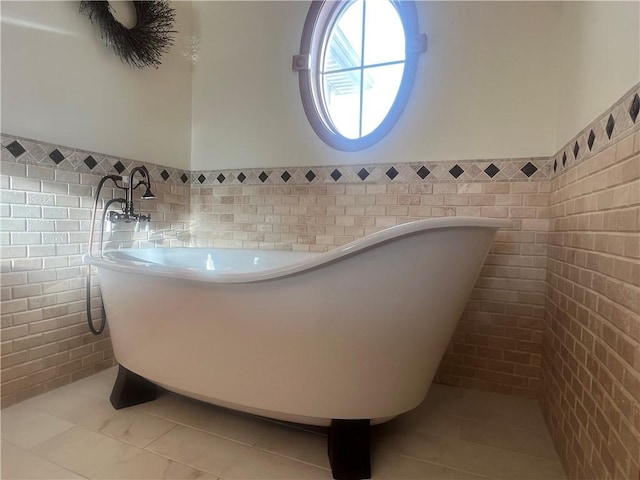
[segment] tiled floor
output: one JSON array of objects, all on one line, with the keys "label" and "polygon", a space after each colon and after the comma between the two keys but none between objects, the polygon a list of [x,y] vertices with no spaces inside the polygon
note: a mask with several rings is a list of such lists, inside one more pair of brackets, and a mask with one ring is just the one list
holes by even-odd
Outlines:
[{"label": "tiled floor", "polygon": [[[2,479],[54,479],[87,478],[132,479],[191,478],[214,479],[331,479],[326,450],[326,437],[320,433],[232,412],[169,393],[150,403],[115,412],[107,400],[117,371],[113,368],[81,381],[6,409],[2,411]],[[414,410],[372,430],[372,473],[374,479],[531,479],[541,480],[564,479],[564,474],[535,401],[433,384],[425,402]]]}]

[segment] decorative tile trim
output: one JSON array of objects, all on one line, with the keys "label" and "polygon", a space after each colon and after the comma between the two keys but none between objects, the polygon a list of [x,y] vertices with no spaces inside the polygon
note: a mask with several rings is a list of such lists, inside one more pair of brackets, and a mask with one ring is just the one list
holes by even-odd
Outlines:
[{"label": "decorative tile trim", "polygon": [[8,162],[49,167],[69,171],[102,175],[113,174],[128,175],[133,168],[144,165],[148,168],[152,181],[173,185],[191,185],[191,174],[189,170],[178,169],[111,156],[65,146],[55,145],[21,137],[4,134],[0,134],[0,141],[2,145],[1,158],[2,162]]},{"label": "decorative tile trim", "polygon": [[452,162],[399,163],[387,164],[341,165],[314,167],[295,167],[266,169],[200,170],[192,172],[192,186],[199,187],[226,185],[322,185],[363,183],[368,184],[453,182],[537,181],[549,178],[551,165],[549,158],[521,158],[521,159],[475,160]]},{"label": "decorative tile trim", "polygon": [[551,177],[560,174],[585,160],[594,156],[620,140],[640,130],[640,83],[638,83],[617,102],[573,138],[551,158]]},{"label": "decorative tile trim", "polygon": [[[153,182],[195,186],[242,185],[304,185],[357,183],[382,184],[398,182],[469,182],[524,181],[546,179],[550,177],[550,163],[548,158],[529,158],[489,160],[468,160],[456,162],[440,162],[346,165],[310,167],[296,167],[265,169],[248,169],[192,171],[178,169],[147,163]],[[2,150],[2,161],[48,166],[70,171],[103,175],[116,174],[127,175],[133,168],[144,164],[140,162],[67,147],[54,145],[20,137],[1,134]]]}]

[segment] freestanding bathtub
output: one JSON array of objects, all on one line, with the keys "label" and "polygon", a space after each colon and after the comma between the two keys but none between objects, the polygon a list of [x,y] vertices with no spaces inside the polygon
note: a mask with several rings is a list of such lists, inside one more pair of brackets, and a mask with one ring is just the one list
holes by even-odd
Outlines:
[{"label": "freestanding bathtub", "polygon": [[[365,422],[366,436],[370,424],[381,423],[413,408],[422,402],[478,276],[497,229],[509,225],[508,220],[452,217],[418,221],[389,228],[323,254],[272,251],[190,248],[119,250],[105,253],[103,258],[84,257],[86,262],[97,267],[115,355],[125,374],[133,372],[156,385],[200,400],[267,417],[316,425],[340,425],[339,421]],[[344,474],[334,468],[336,478],[358,478],[366,473]]]}]

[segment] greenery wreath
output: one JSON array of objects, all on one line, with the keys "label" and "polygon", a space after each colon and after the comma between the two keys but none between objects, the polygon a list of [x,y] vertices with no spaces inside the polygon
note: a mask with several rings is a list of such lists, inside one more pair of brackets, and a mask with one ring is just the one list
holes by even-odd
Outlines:
[{"label": "greenery wreath", "polygon": [[160,59],[163,53],[166,53],[173,44],[172,34],[176,33],[172,29],[175,18],[175,12],[166,0],[155,0],[151,1],[133,1],[136,15],[136,23],[132,28],[127,28],[115,19],[109,1],[80,1],[80,12],[88,16],[92,23],[98,23],[101,30],[101,36],[105,41],[107,45],[112,45],[116,53],[123,61],[136,68],[144,68],[150,66],[158,67],[161,63]]}]

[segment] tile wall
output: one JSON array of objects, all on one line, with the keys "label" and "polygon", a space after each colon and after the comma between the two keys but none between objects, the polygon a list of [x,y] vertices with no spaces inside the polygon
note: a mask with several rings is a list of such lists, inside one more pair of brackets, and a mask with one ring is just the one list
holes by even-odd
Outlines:
[{"label": "tile wall", "polygon": [[550,221],[547,300],[543,360],[542,406],[551,432],[570,478],[591,479],[638,479],[640,471],[640,131],[609,146],[601,152],[553,179],[550,201]]},{"label": "tile wall", "polygon": [[[3,407],[71,382],[114,364],[108,329],[99,337],[92,336],[86,324],[85,301],[86,269],[80,259],[86,251],[91,212],[96,185],[104,173],[120,173],[127,175],[135,163],[71,149],[66,149],[4,135],[0,171],[0,217],[1,351],[1,401]],[[133,232],[134,225],[116,229],[106,240],[113,246],[139,244],[165,246],[182,244],[189,234],[189,186],[183,184],[179,177],[184,173],[171,171],[177,182],[154,182],[153,189],[158,199],[152,203],[136,204],[146,212],[151,212],[150,234]],[[92,288],[93,315],[96,326],[101,318],[99,286]],[[114,188],[104,188],[102,198],[114,197]],[[151,175],[158,177],[161,172],[152,168]],[[92,285],[98,284],[94,275]]]},{"label": "tile wall", "polygon": [[[346,166],[285,171],[187,172],[149,166],[159,200],[138,205],[153,215],[150,236],[120,229],[111,233],[106,241],[125,246],[133,242],[160,246],[183,245],[325,251],[377,230],[416,219],[449,215],[483,216],[513,219],[512,228],[499,233],[477,286],[440,370],[438,381],[534,397],[539,387],[545,274],[549,159],[507,159],[450,164]],[[2,139],[3,264],[2,399],[5,406],[111,365],[113,361],[108,338],[96,339],[86,331],[84,307],[85,268],[80,261],[87,240],[92,196],[103,173],[127,174],[137,163],[4,135]],[[94,287],[94,317],[99,317],[99,291]],[[113,197],[113,189],[104,192],[103,198]]]}]

